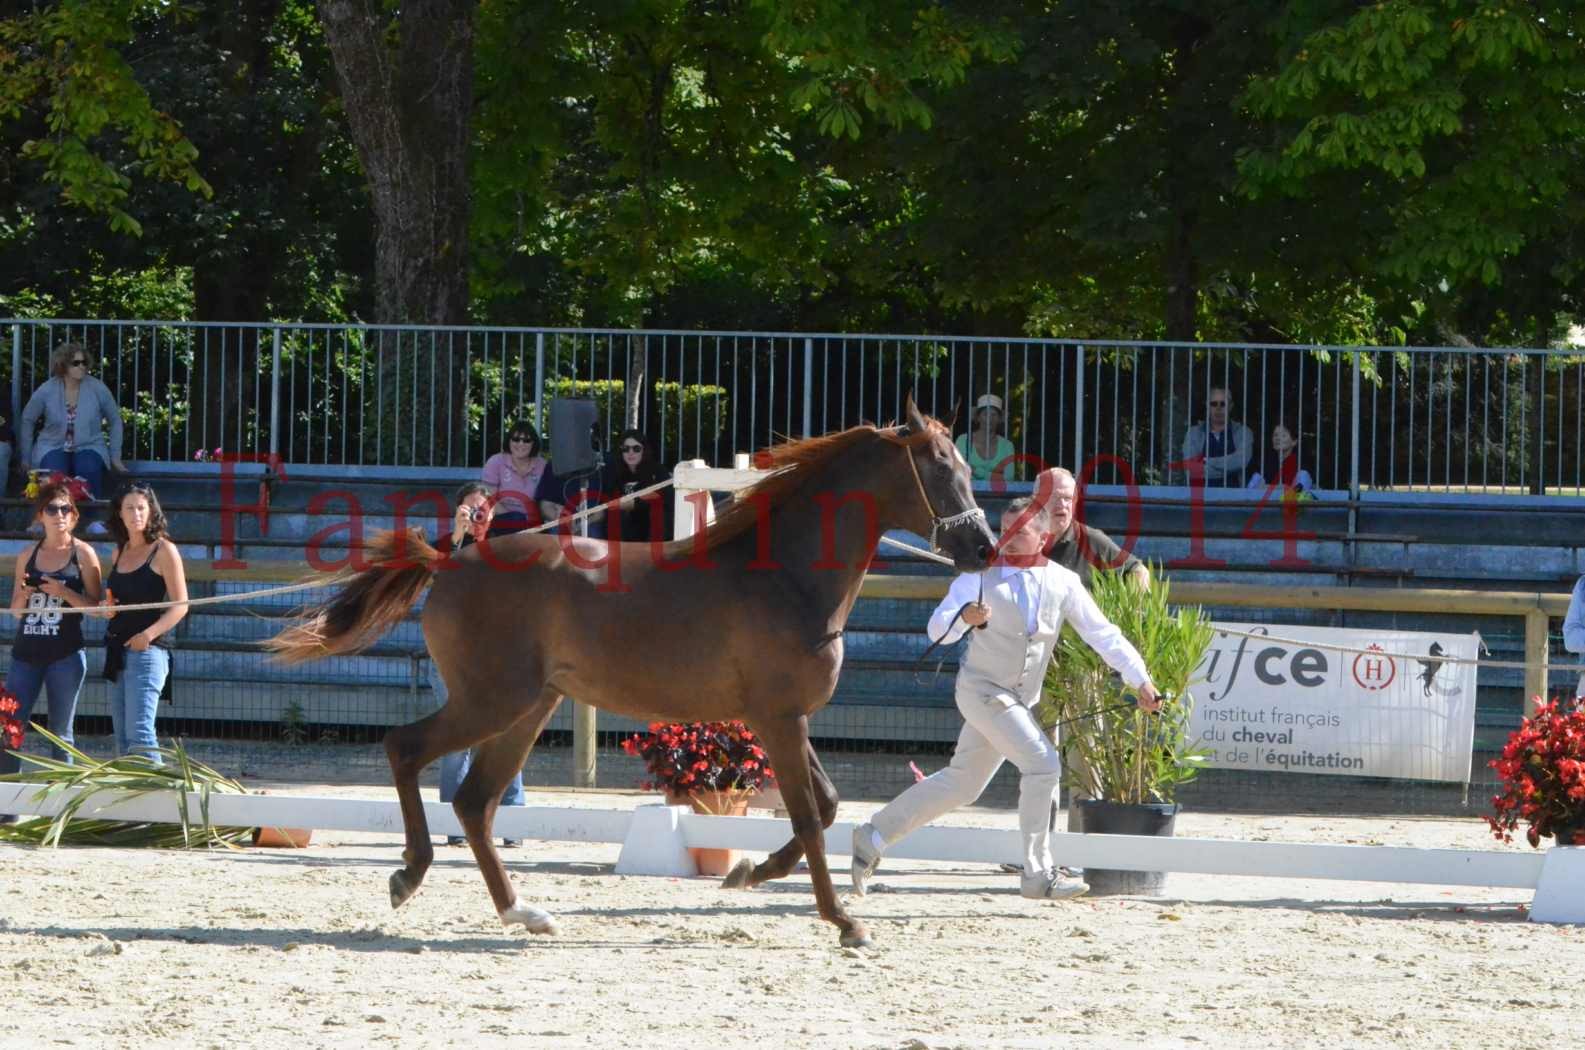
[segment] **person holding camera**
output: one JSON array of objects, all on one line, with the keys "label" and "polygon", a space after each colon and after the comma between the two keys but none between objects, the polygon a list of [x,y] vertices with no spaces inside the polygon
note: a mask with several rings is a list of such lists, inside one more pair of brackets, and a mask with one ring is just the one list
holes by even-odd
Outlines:
[{"label": "person holding camera", "polygon": [[[456,503],[448,547],[442,547],[454,553],[483,540],[489,536],[494,516],[495,503],[491,487],[481,482],[469,482],[458,488],[455,497]],[[439,798],[442,803],[452,803],[473,759],[471,748],[446,754],[441,760]],[[504,790],[501,801],[502,805],[521,806],[526,804],[520,769]],[[448,690],[432,659],[428,664],[428,677],[439,706],[444,707],[448,700]],[[465,836],[453,835],[447,838],[447,846],[459,846],[467,844]],[[520,846],[519,840],[502,839],[502,846],[509,848]]]},{"label": "person holding camera", "polygon": [[[4,685],[19,701],[18,718],[25,723],[42,689],[48,692],[49,729],[66,743],[72,743],[75,712],[87,668],[81,614],[60,612],[63,607],[88,608],[97,605],[101,592],[101,565],[92,545],[72,536],[79,517],[78,506],[66,483],[48,483],[41,486],[34,502],[34,518],[43,526],[44,538],[16,556],[10,611],[20,619],[12,651],[12,663]],[[0,751],[0,773],[14,773],[21,767],[18,758]],[[53,755],[63,761],[70,761],[69,755],[57,746]]]}]

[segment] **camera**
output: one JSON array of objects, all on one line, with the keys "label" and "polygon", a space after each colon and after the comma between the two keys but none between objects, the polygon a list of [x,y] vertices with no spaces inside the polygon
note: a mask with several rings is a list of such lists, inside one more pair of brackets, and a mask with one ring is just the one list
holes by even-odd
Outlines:
[{"label": "camera", "polygon": [[473,509],[470,514],[471,520],[475,523],[481,523],[485,521],[487,516],[487,512],[485,508],[481,506]]},{"label": "camera", "polygon": [[44,578],[42,574],[38,572],[26,572],[24,582],[27,587],[38,590],[41,586]]}]

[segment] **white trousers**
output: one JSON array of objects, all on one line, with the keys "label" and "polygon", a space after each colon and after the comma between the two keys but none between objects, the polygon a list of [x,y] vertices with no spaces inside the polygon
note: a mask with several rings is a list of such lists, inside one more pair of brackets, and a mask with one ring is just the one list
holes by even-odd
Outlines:
[{"label": "white trousers", "polygon": [[1023,839],[1025,875],[1052,872],[1054,864],[1050,848],[1051,808],[1060,783],[1060,754],[1047,733],[1042,732],[1028,708],[998,700],[959,696],[956,704],[966,720],[949,766],[914,784],[872,817],[870,822],[888,846],[918,828],[955,809],[977,800],[1003,762],[1011,760],[1020,771],[1019,824]]}]

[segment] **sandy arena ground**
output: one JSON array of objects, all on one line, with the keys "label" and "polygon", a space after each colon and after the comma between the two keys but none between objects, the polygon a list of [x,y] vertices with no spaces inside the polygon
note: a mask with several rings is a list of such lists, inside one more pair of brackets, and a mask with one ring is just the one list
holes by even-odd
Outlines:
[{"label": "sandy arena ground", "polygon": [[[596,1048],[617,1047],[825,1047],[900,1050],[999,1047],[1323,1047],[1502,1048],[1569,1044],[1577,1035],[1585,929],[1527,923],[1527,892],[1172,875],[1169,897],[1034,903],[1018,896],[1016,878],[987,867],[883,863],[870,896],[849,902],[879,941],[874,951],[841,950],[835,929],[815,918],[806,874],[748,894],[722,891],[714,880],[615,877],[616,846],[536,842],[505,854],[523,899],[553,911],[562,927],[554,939],[501,931],[469,852],[441,847],[423,892],[397,913],[388,908],[385,878],[399,863],[400,839],[384,835],[320,832],[309,849],[197,853],[0,847],[0,968],[8,992],[0,1046],[260,1048],[343,1046]],[[1485,848],[1493,842],[1476,821],[1189,815],[1179,817],[1179,835]],[[647,795],[532,791],[529,804],[631,807]],[[293,785],[281,791],[391,798],[388,789]],[[971,809],[955,821],[1012,828],[1013,813]],[[873,804],[844,804],[838,819],[861,819]]]}]

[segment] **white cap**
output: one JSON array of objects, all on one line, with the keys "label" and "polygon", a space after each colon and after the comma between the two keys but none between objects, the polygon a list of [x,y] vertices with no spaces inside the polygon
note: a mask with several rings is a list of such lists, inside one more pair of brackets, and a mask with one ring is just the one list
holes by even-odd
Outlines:
[{"label": "white cap", "polygon": [[999,396],[992,394],[984,394],[974,403],[974,412],[977,413],[982,410],[988,408],[993,409],[999,412],[1003,412],[1003,401]]}]

